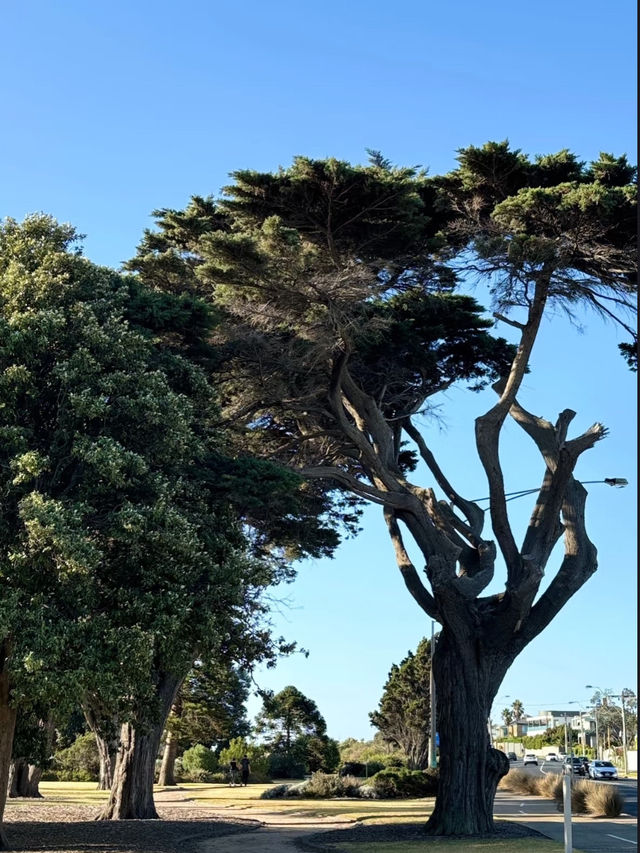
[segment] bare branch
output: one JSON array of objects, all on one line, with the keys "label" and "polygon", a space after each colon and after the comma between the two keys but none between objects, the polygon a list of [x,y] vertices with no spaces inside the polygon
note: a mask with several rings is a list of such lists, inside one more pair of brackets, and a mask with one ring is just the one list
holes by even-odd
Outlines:
[{"label": "bare branch", "polygon": [[408,591],[423,610],[432,618],[439,621],[439,615],[435,600],[424,586],[405,548],[395,513],[388,505],[384,507],[384,516],[389,532],[390,537],[393,545],[397,563]]}]

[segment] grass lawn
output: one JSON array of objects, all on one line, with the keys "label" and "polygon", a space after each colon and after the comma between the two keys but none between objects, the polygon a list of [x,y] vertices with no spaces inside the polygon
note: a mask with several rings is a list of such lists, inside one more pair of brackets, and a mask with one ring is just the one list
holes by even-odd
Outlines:
[{"label": "grass lawn", "polygon": [[[548,840],[541,840],[534,838],[492,841],[488,840],[470,841],[453,840],[449,841],[373,843],[369,844],[357,843],[348,843],[336,846],[335,850],[341,853],[475,853],[479,851],[483,853],[562,853],[565,845]],[[573,847],[574,853],[581,853],[577,849]]]},{"label": "grass lawn", "polygon": [[[155,786],[155,799],[158,807],[191,808],[198,807],[220,813],[227,811],[246,818],[254,817],[269,822],[269,818],[326,818],[338,821],[355,821],[368,824],[413,823],[427,819],[433,807],[433,799],[383,801],[379,800],[364,801],[353,799],[319,800],[281,800],[259,799],[261,792],[273,786],[269,784],[255,784],[244,787],[231,787],[227,785],[199,783],[182,783],[176,787],[163,788]],[[563,853],[564,845],[547,839],[530,838],[491,840],[441,840],[393,842],[344,842],[334,848],[341,853],[478,853]],[[96,805],[107,800],[108,792],[96,790],[95,783],[55,782],[43,782],[39,785],[44,799],[27,803],[32,808],[38,805]],[[16,809],[27,801],[11,801]]]}]

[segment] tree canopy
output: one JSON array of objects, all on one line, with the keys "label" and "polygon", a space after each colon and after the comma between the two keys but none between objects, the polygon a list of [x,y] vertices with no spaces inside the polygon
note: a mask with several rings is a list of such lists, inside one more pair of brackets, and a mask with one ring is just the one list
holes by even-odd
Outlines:
[{"label": "tree canopy", "polygon": [[372,725],[376,727],[386,741],[400,747],[407,758],[410,769],[426,769],[429,765],[429,742],[431,731],[431,706],[430,683],[431,661],[431,642],[424,638],[418,645],[415,653],[411,652],[398,664],[393,665],[383,689],[383,693],[377,710],[369,714]]},{"label": "tree canopy", "polygon": [[[434,653],[434,673],[443,711],[439,720],[441,786],[429,829],[436,834],[490,830],[495,786],[509,766],[489,744],[486,719],[504,674],[519,652],[540,632],[596,569],[596,549],[587,536],[584,513],[586,492],[573,475],[580,456],[607,434],[601,423],[572,438],[568,430],[575,413],[567,408],[554,422],[529,413],[518,398],[543,315],[557,306],[571,312],[584,305],[619,323],[632,335],[635,304],[635,169],[623,158],[606,155],[587,165],[567,151],[531,159],[502,141],[460,150],[458,169],[432,178],[415,169],[397,168],[376,153],[367,167],[301,157],[274,174],[238,170],[218,200],[195,197],[185,211],[157,211],[158,231],[147,233],[129,267],[151,286],[203,294],[222,317],[217,331],[225,415],[256,454],[283,462],[314,485],[329,484],[354,500],[380,504],[404,584],[420,607],[443,627]],[[497,401],[476,423],[476,447],[490,494],[488,511],[463,496],[464,484],[455,486],[428,446],[428,417],[437,395],[457,383],[473,388],[493,386]],[[507,417],[513,419],[540,454],[541,484],[529,526],[519,542],[509,518],[499,440]],[[494,319],[459,289],[470,276],[482,277],[493,299]],[[507,570],[504,593],[484,597],[499,554]],[[565,552],[546,591],[538,594],[547,563],[561,538]],[[493,333],[496,318],[518,331],[514,348]],[[424,562],[424,573],[415,566],[403,537],[410,535]],[[426,471],[431,483],[415,482]]]}]

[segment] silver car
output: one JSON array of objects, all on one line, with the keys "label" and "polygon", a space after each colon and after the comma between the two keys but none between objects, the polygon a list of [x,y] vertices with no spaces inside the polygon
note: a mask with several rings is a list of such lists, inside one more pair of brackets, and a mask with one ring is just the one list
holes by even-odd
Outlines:
[{"label": "silver car", "polygon": [[604,760],[595,760],[590,763],[589,770],[589,777],[592,779],[618,779],[618,772],[616,767],[610,761]]}]

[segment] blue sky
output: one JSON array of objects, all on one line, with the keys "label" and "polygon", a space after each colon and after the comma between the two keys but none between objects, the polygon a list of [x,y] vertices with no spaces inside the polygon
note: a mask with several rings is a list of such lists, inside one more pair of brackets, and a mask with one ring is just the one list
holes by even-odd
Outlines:
[{"label": "blue sky", "polygon": [[[601,4],[592,2],[476,3],[375,2],[325,3],[220,1],[86,3],[74,0],[3,3],[1,14],[0,89],[4,127],[0,137],[0,216],[19,218],[39,209],[74,224],[86,236],[85,252],[95,262],[116,266],[131,256],[154,208],[185,206],[191,194],[217,194],[235,168],[269,170],[288,165],[296,154],[364,162],[367,148],[377,149],[397,164],[426,166],[433,174],[454,167],[456,148],[505,138],[531,155],[569,148],[588,161],[602,150],[636,157],[636,6],[627,0]],[[588,683],[615,690],[636,687],[636,382],[616,352],[617,331],[588,316],[579,330],[560,317],[546,323],[523,394],[523,403],[552,420],[565,406],[577,410],[576,430],[603,420],[611,435],[583,457],[578,473],[584,481],[624,475],[631,484],[624,491],[593,485],[588,505],[589,533],[599,548],[600,569],[543,634],[517,659],[501,687],[494,713],[518,697],[528,712],[589,700]],[[309,658],[294,657],[259,677],[260,685],[278,690],[291,682],[316,701],[334,738],[371,736],[367,713],[375,708],[388,672],[432,627],[404,590],[376,507],[366,512],[364,534],[344,544],[334,559],[302,564],[296,584],[273,593],[280,601],[274,619],[277,629],[310,650]],[[490,404],[490,396],[452,391],[442,400],[444,424],[429,436],[458,485],[471,498],[487,492],[471,447],[474,417]],[[507,482],[514,489],[538,485],[541,468],[513,427],[506,432]],[[530,505],[525,498],[511,504],[521,526]]]}]

